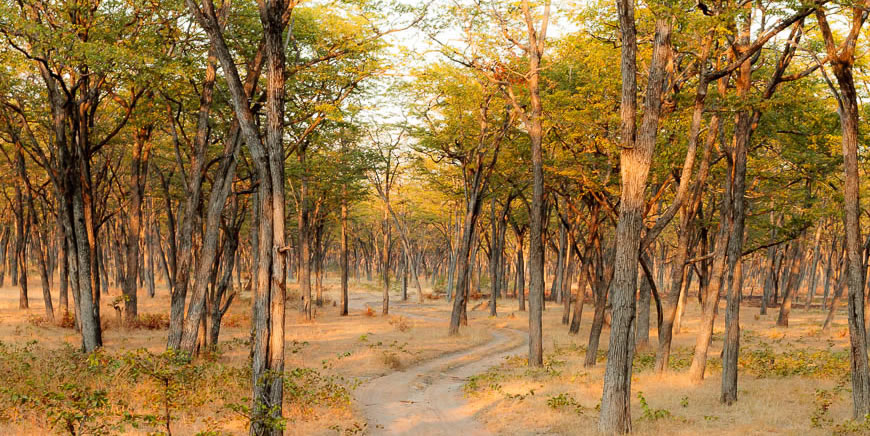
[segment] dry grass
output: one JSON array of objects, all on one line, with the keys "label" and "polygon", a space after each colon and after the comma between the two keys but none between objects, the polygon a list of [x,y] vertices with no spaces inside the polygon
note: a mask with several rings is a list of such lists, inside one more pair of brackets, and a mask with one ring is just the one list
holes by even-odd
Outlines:
[{"label": "dry grass", "polygon": [[[315,321],[306,321],[296,306],[297,299],[289,298],[286,319],[287,369],[300,368],[303,375],[313,371],[330,383],[334,381],[349,389],[368,379],[410,366],[427,359],[485,342],[491,337],[483,324],[466,329],[457,337],[448,337],[445,322],[448,308],[442,301],[430,301],[420,307],[415,303],[402,303],[395,293],[392,297],[391,309],[415,316],[394,315],[380,316],[379,308],[354,309],[347,318],[338,316],[338,309],[328,302],[337,300],[338,295],[329,295],[323,307],[317,307]],[[64,347],[79,347],[80,339],[68,319],[61,326],[44,322],[41,297],[32,292],[29,310],[18,310],[18,288],[0,287],[0,342],[21,346],[34,341],[41,360],[50,361]],[[169,295],[165,289],[159,289],[154,299],[142,294],[139,298],[140,321],[133,325],[119,325],[112,308],[106,304],[113,297],[103,295],[104,347],[106,354],[118,356],[140,348],[158,354],[165,348],[168,320]],[[197,394],[208,401],[196,404],[174,417],[173,434],[190,435],[209,429],[231,434],[245,434],[246,418],[226,408],[229,403],[248,396],[246,385],[223,382],[198,388]],[[285,389],[287,400],[285,415],[289,418],[286,435],[311,435],[361,432],[365,427],[364,420],[349,402],[296,401],[294,395],[309,395],[308,386],[312,383],[302,383],[298,390]],[[228,371],[242,370],[247,366],[250,325],[250,295],[244,292],[232,306],[222,325],[220,352],[207,358]],[[130,399],[131,407],[145,413],[149,396],[146,384],[115,383],[107,385],[110,397]],[[0,434],[19,434],[48,433],[44,416],[21,416],[8,420],[0,419]],[[350,289],[352,301],[379,301],[381,293],[376,285],[364,283]],[[147,429],[135,430],[128,426],[125,431],[131,434],[146,433]],[[289,290],[292,295],[298,291],[292,283]],[[102,387],[97,381],[93,381],[95,389]],[[30,285],[36,290],[39,282]],[[118,290],[110,289],[113,296]]]},{"label": "dry grass", "polygon": [[[846,428],[851,402],[847,388],[848,360],[844,360],[849,335],[842,312],[829,331],[821,332],[822,312],[794,309],[787,329],[775,327],[776,309],[761,317],[755,307],[744,307],[739,399],[731,408],[719,404],[719,356],[723,325],[718,318],[706,381],[695,386],[683,374],[690,359],[699,317],[697,304],[689,305],[682,332],[676,334],[672,356],[673,372],[660,377],[652,373],[652,352],[638,353],[632,385],[634,433],[642,435],[700,435],[784,434],[789,435],[864,434],[865,429]],[[338,309],[329,304],[317,308],[317,319],[308,322],[294,306],[299,299],[290,298],[287,313],[287,369],[300,368],[305,378],[314,372],[328,384],[341,379],[347,388],[393,371],[409,368],[420,362],[489,341],[493,328],[527,329],[526,312],[515,311],[515,300],[499,301],[499,317],[490,319],[485,305],[469,304],[470,325],[453,338],[445,333],[450,307],[442,300],[428,300],[423,304],[403,302],[393,293],[390,316],[380,316],[378,283],[363,283],[351,288],[352,309],[347,317],[337,316]],[[604,329],[597,367],[588,370],[582,366],[592,313],[587,309],[579,335],[573,336],[560,324],[561,307],[550,303],[545,316],[545,369],[529,370],[522,355],[507,359],[501,366],[467,381],[468,406],[495,434],[594,434],[609,330]],[[0,341],[20,345],[36,340],[49,362],[64,345],[78,346],[80,340],[67,319],[59,326],[44,322],[41,298],[32,294],[30,310],[17,309],[17,288],[0,287]],[[165,346],[169,294],[164,289],[154,298],[140,296],[140,318],[138,326],[116,326],[111,307],[104,307],[103,316],[109,320],[104,335],[106,353],[117,355],[142,348],[158,354]],[[351,403],[307,403],[298,399],[308,391],[301,389],[290,390],[285,414],[290,418],[287,434],[309,435],[363,432],[366,424]],[[194,405],[178,415],[172,432],[184,435],[215,428],[230,434],[245,433],[245,418],[227,411],[225,402],[248,395],[243,383],[231,388],[203,387],[199,394],[207,398],[225,398]],[[221,352],[209,358],[226,368],[240,370],[247,365],[250,324],[250,294],[244,293],[223,320]],[[38,417],[23,416],[0,424],[0,434],[26,434],[40,429]],[[116,383],[114,394],[142,402],[149,396],[146,385]],[[329,295],[328,301],[337,301],[337,295]],[[654,328],[650,342],[657,343]],[[642,391],[644,408],[637,393]],[[290,284],[291,295],[298,291]]]},{"label": "dry grass", "polygon": [[[721,339],[724,326],[720,315],[715,328],[706,378],[699,386],[689,382],[684,373],[690,362],[700,314],[695,304],[687,310],[683,331],[676,335],[671,360],[674,372],[659,376],[652,372],[653,352],[643,352],[636,356],[632,381],[632,417],[634,434],[645,435],[780,435],[870,434],[867,428],[850,428],[851,399],[848,388],[847,332],[843,313],[839,313],[833,328],[825,334],[819,329],[825,315],[819,311],[792,310],[789,328],[775,327],[777,308],[762,316],[755,316],[757,308],[743,307],[738,403],[730,407],[719,404]],[[582,367],[592,314],[585,314],[580,333],[573,337],[561,323],[561,308],[551,306],[544,316],[545,348],[545,368],[538,370],[528,369],[524,356],[515,356],[496,368],[474,378],[466,385],[470,406],[481,411],[477,415],[494,433],[516,435],[547,434],[574,435],[595,435],[609,330],[603,330],[597,367],[589,369]],[[511,327],[520,328],[528,323],[524,312],[516,312],[506,317]],[[647,409],[641,405],[637,392],[642,392]],[[654,327],[651,333],[651,344],[657,343]]]}]

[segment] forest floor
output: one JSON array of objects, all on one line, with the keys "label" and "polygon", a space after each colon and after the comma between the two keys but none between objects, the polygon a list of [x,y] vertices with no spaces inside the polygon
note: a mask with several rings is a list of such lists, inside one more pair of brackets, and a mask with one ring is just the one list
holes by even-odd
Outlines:
[{"label": "forest floor", "polygon": [[[380,316],[381,294],[377,283],[351,283],[350,316],[338,317],[336,283],[328,281],[325,305],[317,310],[316,321],[307,321],[289,305],[287,315],[287,369],[294,377],[286,387],[287,435],[364,434],[528,434],[595,434],[609,329],[603,330],[597,367],[589,369],[582,367],[593,308],[587,306],[579,335],[569,335],[561,322],[562,306],[548,301],[544,317],[545,368],[532,370],[525,367],[527,318],[514,300],[499,300],[499,317],[490,318],[486,307],[473,300],[469,305],[469,323],[456,338],[446,335],[450,306],[442,300],[427,299],[420,305],[411,287],[408,302],[401,302],[397,291],[391,294],[391,315]],[[789,328],[775,327],[777,307],[762,317],[757,307],[743,306],[738,403],[729,407],[719,404],[722,316],[718,318],[705,382],[693,386],[685,377],[700,317],[696,303],[688,306],[682,331],[676,335],[671,359],[672,373],[660,377],[653,373],[653,351],[639,352],[634,365],[632,415],[636,435],[870,434],[870,430],[847,421],[850,414],[848,332],[842,311],[828,331],[820,331],[824,314],[818,309],[806,311],[798,304],[792,311]],[[219,352],[207,358],[209,365],[188,399],[173,405],[172,434],[189,435],[205,432],[244,434],[245,418],[237,405],[247,402],[243,370],[248,360],[247,341],[250,332],[249,295],[243,294],[224,319]],[[39,282],[31,283],[30,309],[18,310],[18,288],[0,287],[0,371],[22,371],[8,376],[27,379],[26,386],[71,385],[58,362],[71,357],[80,340],[74,330],[45,324]],[[151,321],[137,328],[120,327],[108,302],[119,292],[113,288],[102,302],[105,354],[117,357],[141,348],[157,354],[165,349],[168,294],[164,287],[154,298],[139,294],[140,314]],[[42,434],[51,428],[63,433],[58,417],[67,416],[45,406],[28,409],[18,393],[0,386],[0,423],[0,434]],[[118,383],[119,372],[108,378],[74,381],[107,391],[108,399],[143,414],[161,407],[159,392],[138,383]],[[153,421],[138,427],[113,427],[136,435],[154,431]],[[25,366],[12,361],[23,356],[33,359]],[[56,409],[66,407],[53,402],[48,405]],[[92,419],[108,419],[107,412]],[[650,342],[657,343],[653,327]]]}]

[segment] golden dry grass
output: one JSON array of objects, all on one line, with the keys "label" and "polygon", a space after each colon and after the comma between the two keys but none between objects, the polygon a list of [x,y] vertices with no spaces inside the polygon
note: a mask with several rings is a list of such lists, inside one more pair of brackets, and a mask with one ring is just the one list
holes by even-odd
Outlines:
[{"label": "golden dry grass", "polygon": [[[340,317],[332,301],[337,300],[336,286],[330,280],[324,306],[316,308],[316,320],[307,322],[290,299],[286,316],[286,368],[310,368],[327,377],[344,377],[346,387],[351,388],[369,379],[451,352],[486,342],[491,337],[483,324],[465,329],[458,337],[448,337],[445,323],[447,308],[442,302],[427,300],[425,304],[401,303],[397,294],[392,295],[391,308],[410,315],[381,316],[379,307],[371,303],[372,310],[352,306],[348,317]],[[80,340],[74,330],[51,325],[39,320],[45,310],[40,295],[36,295],[39,283],[31,284],[30,309],[18,310],[18,289],[8,286],[0,288],[0,342],[21,345],[35,341],[46,358],[65,345],[77,347]],[[289,420],[286,435],[334,434],[338,431],[352,432],[365,428],[365,421],[351,404],[300,406],[288,402],[285,413]],[[229,434],[245,434],[245,419],[227,410],[225,401],[217,400],[222,394],[205,389],[198,394],[215,400],[179,414],[173,425],[173,434],[186,435],[213,428]],[[109,296],[103,296],[104,348],[108,353],[121,353],[142,348],[158,354],[165,348],[167,330],[118,327],[112,308],[106,304],[119,290],[111,288]],[[244,293],[232,306],[221,331],[221,351],[217,363],[231,367],[242,368],[247,364],[248,348],[244,343],[250,334],[250,296]],[[23,434],[46,433],[49,429],[40,426],[41,419],[23,417],[18,422],[0,422],[0,434]],[[164,287],[153,299],[144,294],[139,296],[139,313],[146,315],[168,313],[169,297]],[[362,301],[379,301],[380,293],[374,283],[351,284],[352,303],[358,307]],[[110,386],[112,394],[144,402],[144,393],[135,386]],[[234,396],[241,398],[249,394],[238,389]],[[295,287],[290,285],[290,294],[294,295]],[[143,433],[128,428],[131,434]]]},{"label": "golden dry grass", "polygon": [[[328,281],[327,303],[318,309],[316,320],[307,322],[290,304],[287,315],[287,368],[311,368],[326,377],[345,377],[348,387],[438,356],[490,341],[493,328],[527,329],[526,313],[517,311],[515,300],[499,301],[499,316],[491,319],[485,306],[469,312],[470,323],[456,338],[445,335],[450,306],[442,300],[427,299],[422,306],[412,301],[401,303],[394,292],[392,300],[394,315],[380,316],[380,292],[376,283],[352,283],[352,306],[349,317],[337,317],[335,283]],[[717,322],[707,379],[699,385],[689,383],[681,370],[657,377],[648,368],[650,352],[641,353],[633,381],[632,410],[635,434],[648,435],[832,434],[850,415],[850,393],[836,386],[849,375],[838,366],[823,375],[807,376],[740,373],[738,402],[729,408],[718,403],[720,379],[717,358],[721,347],[722,317]],[[469,382],[468,406],[493,434],[594,434],[605,362],[601,358],[596,368],[586,369],[582,365],[591,317],[591,307],[585,314],[580,334],[572,337],[560,323],[561,307],[550,303],[544,319],[546,370],[530,370],[524,366],[524,356],[517,356]],[[765,316],[758,316],[758,307],[743,307],[743,355],[752,350],[766,350],[776,356],[796,350],[823,353],[842,353],[849,341],[843,313],[839,313],[833,326],[827,333],[819,330],[824,313],[794,308],[788,329],[775,327],[776,308]],[[0,287],[0,342],[19,344],[36,341],[49,352],[66,344],[77,346],[79,338],[73,330],[33,322],[43,313],[41,297],[32,291],[30,310],[18,310],[18,288]],[[354,405],[287,405],[288,435],[309,435],[366,432],[364,419]],[[222,345],[218,363],[240,369],[247,364],[248,348],[250,295],[242,295],[230,310],[221,334]],[[245,419],[228,411],[222,401],[213,401],[179,414],[172,433],[186,436],[209,428],[236,435],[245,432]],[[110,323],[104,334],[105,349],[112,354],[143,348],[157,353],[164,349],[166,330],[130,329]],[[675,338],[673,359],[682,365],[690,358],[699,319],[697,304],[689,305],[682,330]],[[164,288],[153,298],[140,296],[140,314],[166,314],[170,299]],[[24,418],[15,422],[0,423],[0,434],[43,434],[47,429],[35,426],[38,420]],[[646,418],[636,393],[642,391],[651,413],[667,410],[667,416],[655,420]],[[133,399],[146,395],[141,386],[115,386],[116,391]],[[831,398],[828,410],[820,415],[818,390]],[[201,396],[219,397],[218,390],[204,389]],[[114,320],[114,314],[107,305],[103,308],[104,318]],[[609,331],[604,328],[601,350],[606,350]],[[814,426],[813,417],[820,419],[822,426]],[[241,397],[248,393],[240,390],[232,394]],[[653,328],[651,343],[657,342]]]},{"label": "golden dry grass", "polygon": [[[841,425],[851,417],[851,397],[849,392],[837,387],[838,381],[848,386],[848,360],[837,360],[833,371],[815,376],[778,376],[775,369],[769,374],[755,376],[740,372],[738,384],[739,401],[731,407],[719,404],[721,378],[718,359],[724,325],[720,315],[715,327],[706,379],[697,386],[688,381],[684,368],[659,376],[636,361],[632,384],[632,414],[634,435],[826,435],[845,428]],[[525,365],[525,356],[517,356],[483,375],[466,395],[472,407],[480,410],[478,416],[493,433],[517,435],[547,434],[568,435],[594,435],[597,428],[597,408],[600,403],[605,362],[602,357],[595,368],[587,369],[583,365],[591,318],[590,311],[585,314],[579,335],[568,335],[566,326],[561,325],[561,308],[551,306],[544,316],[545,370],[529,370]],[[832,353],[839,358],[844,357],[848,339],[844,313],[839,313],[830,331],[822,333],[820,327],[825,315],[818,310],[793,309],[788,328],[775,327],[778,308],[771,309],[766,316],[758,316],[758,307],[742,307],[742,358],[751,350],[769,350],[775,354],[805,350],[827,356]],[[672,360],[688,366],[700,316],[698,304],[688,306],[682,332],[675,336]],[[820,413],[816,390],[825,390],[833,397],[828,411],[819,417],[831,421],[814,427],[813,416]],[[669,416],[658,419],[645,418],[637,395],[641,391],[651,411],[662,410]],[[510,323],[519,328],[527,323],[527,318],[519,313]],[[609,331],[606,326],[601,337],[601,348],[606,351]],[[641,353],[651,367],[652,352]],[[801,362],[782,361],[782,365],[800,366]],[[657,344],[654,327],[651,332],[651,344]],[[847,434],[865,434],[865,430],[856,430]],[[718,313],[724,313],[724,302]]]}]

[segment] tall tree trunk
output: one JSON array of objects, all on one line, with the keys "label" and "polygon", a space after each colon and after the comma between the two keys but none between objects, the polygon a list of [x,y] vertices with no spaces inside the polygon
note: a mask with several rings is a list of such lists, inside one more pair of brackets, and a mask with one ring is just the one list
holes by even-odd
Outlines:
[{"label": "tall tree trunk", "polygon": [[142,217],[142,206],[146,182],[148,162],[150,155],[151,144],[150,140],[151,126],[137,129],[131,162],[130,204],[127,213],[127,219],[126,264],[122,293],[124,297],[124,315],[125,323],[135,321],[138,317],[137,288],[137,281],[139,277],[139,252]]},{"label": "tall tree trunk", "polygon": [[463,228],[462,238],[458,246],[456,280],[456,288],[448,333],[453,336],[458,333],[465,312],[470,284],[471,274],[470,268],[472,259],[472,247],[476,226],[481,204],[481,176],[479,170],[475,175],[473,184],[469,189],[469,194]]},{"label": "tall tree trunk", "polygon": [[725,179],[720,211],[720,227],[716,237],[712,262],[712,269],[707,283],[703,287],[703,297],[701,322],[695,345],[692,363],[689,370],[690,379],[697,384],[703,380],[707,361],[707,355],[712,335],[714,322],[720,299],[726,263],[727,250],[730,233],[729,221],[731,202],[731,181]]},{"label": "tall tree trunk", "polygon": [[[15,256],[15,263],[17,274],[16,280],[19,287],[19,309],[29,309],[27,266],[26,252],[30,226],[25,223],[28,219],[24,203],[24,195],[22,192],[22,185],[17,184],[15,188],[15,205],[16,233]],[[23,156],[20,156],[21,161],[20,165],[23,166]]]},{"label": "tall tree trunk", "polygon": [[310,217],[308,194],[308,179],[306,157],[306,152],[305,148],[301,148],[297,153],[299,163],[302,169],[301,173],[300,188],[298,211],[298,227],[299,249],[298,247],[300,288],[302,295],[303,303],[301,309],[306,319],[309,320],[313,319],[312,306],[311,274]]},{"label": "tall tree trunk", "polygon": [[647,92],[644,103],[645,110],[641,127],[636,136],[636,56],[637,44],[634,17],[634,4],[626,0],[618,0],[622,40],[622,65],[623,91],[621,107],[621,125],[623,148],[620,161],[622,188],[616,232],[616,247],[612,288],[612,321],[607,361],[598,427],[600,432],[608,434],[630,432],[631,373],[634,350],[635,316],[639,249],[641,242],[645,201],[644,194],[658,130],[658,123],[661,112],[661,99],[666,77],[666,65],[670,56],[670,37],[672,22],[671,17],[657,18],[652,60],[650,64]]},{"label": "tall tree trunk", "polygon": [[583,312],[586,296],[586,292],[588,273],[588,269],[585,264],[587,257],[585,256],[581,258],[578,274],[578,290],[576,299],[573,306],[573,314],[570,326],[569,327],[569,334],[578,334]]},{"label": "tall tree trunk", "polygon": [[341,222],[340,260],[341,276],[341,289],[340,316],[348,316],[348,239],[348,215],[346,195],[346,187],[343,187],[343,191],[340,216]]},{"label": "tall tree trunk", "polygon": [[167,343],[167,348],[177,349],[181,342],[184,320],[184,313],[190,276],[193,269],[193,239],[197,212],[200,207],[202,188],[202,175],[205,161],[209,127],[208,122],[212,102],[217,66],[217,60],[214,53],[210,50],[206,66],[205,75],[201,85],[196,134],[190,159],[190,168],[187,172],[189,178],[186,179],[185,190],[184,211],[179,235],[169,234],[168,238],[177,238],[178,243],[176,264],[170,301],[170,324]]},{"label": "tall tree trunk", "polygon": [[[722,122],[718,112],[711,117],[709,130],[704,143],[704,150],[698,174],[690,194],[689,202],[681,209],[677,246],[672,259],[671,281],[669,290],[662,300],[662,325],[659,330],[658,345],[656,352],[655,371],[661,373],[667,370],[672,339],[675,329],[679,332],[680,302],[685,300],[680,298],[689,250],[690,241],[694,232],[694,218],[702,204],[702,199],[711,159],[713,146],[715,142]],[[692,123],[690,127],[690,149],[697,146],[709,82],[704,78],[705,68],[702,68],[696,94]],[[711,39],[704,46],[702,59],[708,59]]]},{"label": "tall tree trunk", "polygon": [[66,318],[69,313],[69,301],[68,303],[69,286],[68,251],[67,244],[61,228],[61,232],[57,242],[59,246],[59,302],[60,314],[62,318]]},{"label": "tall tree trunk", "polygon": [[[848,320],[850,336],[851,371],[854,418],[861,419],[870,412],[870,367],[868,363],[864,306],[864,267],[861,256],[861,243],[859,177],[857,153],[859,138],[859,108],[852,70],[854,62],[854,43],[846,48],[847,52],[833,58],[831,65],[839,86],[838,111],[840,116],[844,162],[844,205],[846,244],[848,303]],[[836,49],[823,12],[819,10],[817,17],[825,37],[827,49],[830,55],[835,54]],[[861,17],[863,10],[856,7],[852,13]]]},{"label": "tall tree trunk", "polygon": [[261,141],[259,132],[237,69],[224,39],[211,0],[204,0],[204,11],[192,0],[187,0],[188,7],[207,35],[224,72],[236,117],[239,121],[243,138],[250,150],[259,180],[258,199],[260,211],[258,263],[256,270],[253,304],[252,373],[252,410],[257,411],[251,425],[251,434],[281,435],[282,431],[267,424],[281,418],[283,405],[283,390],[286,264],[284,190],[284,104],[285,58],[282,37],[287,21],[284,17],[289,8],[282,0],[271,0],[259,2],[260,18],[263,25],[267,71],[266,84],[266,127],[265,142]]},{"label": "tall tree trunk", "polygon": [[516,249],[517,253],[516,264],[516,283],[518,303],[518,311],[526,311],[525,296],[525,270],[526,266],[523,254],[523,232],[519,232],[515,226],[516,236]]},{"label": "tall tree trunk", "polygon": [[[544,220],[543,216],[545,204],[544,192],[543,157],[542,143],[543,139],[543,128],[542,124],[543,112],[539,86],[539,72],[545,34],[541,33],[539,42],[537,33],[533,29],[527,3],[524,2],[526,21],[529,28],[529,74],[527,79],[529,94],[530,110],[528,116],[527,128],[531,144],[532,173],[533,177],[530,218],[529,270],[530,274],[529,293],[529,351],[528,364],[532,367],[543,367],[543,348],[542,323],[544,288],[544,246],[543,242]],[[549,10],[548,1],[542,26],[546,28]]]},{"label": "tall tree trunk", "polygon": [[501,252],[497,242],[499,230],[499,225],[497,215],[495,197],[494,192],[490,192],[490,198],[491,220],[491,230],[492,240],[490,250],[490,257],[489,261],[490,273],[490,279],[491,285],[489,314],[492,318],[497,316],[497,299],[499,291],[499,266],[501,262],[500,257]]},{"label": "tall tree trunk", "polygon": [[637,351],[645,350],[650,346],[649,341],[650,315],[651,289],[649,278],[645,274],[641,274],[640,285],[638,293],[637,324],[635,343]]},{"label": "tall tree trunk", "polygon": [[787,281],[783,293],[783,299],[777,319],[776,325],[782,327],[788,327],[788,320],[794,295],[796,294],[800,284],[800,269],[803,257],[800,251],[801,245],[798,240],[791,241],[792,247],[790,256],[790,265],[784,274],[787,274]]},{"label": "tall tree trunk", "polygon": [[814,238],[813,247],[813,252],[812,261],[809,267],[809,283],[807,291],[807,296],[805,302],[804,309],[809,310],[815,297],[817,285],[817,276],[818,265],[821,258],[821,237],[823,228],[823,224],[821,221],[817,226]]},{"label": "tall tree trunk", "polygon": [[[720,402],[730,405],[737,400],[737,363],[739,351],[739,313],[742,294],[743,274],[742,261],[745,226],[745,204],[747,153],[754,125],[757,121],[758,113],[746,108],[737,113],[732,154],[733,166],[731,220],[731,237],[728,242],[727,255],[728,264],[726,282],[727,302],[725,318],[726,325],[723,355],[723,373]],[[751,84],[752,63],[748,60],[739,67],[737,79],[737,97],[742,100],[747,99]],[[749,45],[750,24],[751,18],[747,18],[740,40],[740,53]]]},{"label": "tall tree trunk", "polygon": [[7,252],[9,244],[9,238],[10,232],[9,227],[4,225],[2,231],[0,234],[0,287],[4,286],[6,272],[7,258]]},{"label": "tall tree trunk", "polygon": [[[383,231],[382,265],[383,281],[382,304],[382,314],[386,316],[389,312],[390,270],[390,238],[391,231],[388,212],[385,206],[383,213],[382,221]],[[385,201],[389,202],[388,193]]]}]

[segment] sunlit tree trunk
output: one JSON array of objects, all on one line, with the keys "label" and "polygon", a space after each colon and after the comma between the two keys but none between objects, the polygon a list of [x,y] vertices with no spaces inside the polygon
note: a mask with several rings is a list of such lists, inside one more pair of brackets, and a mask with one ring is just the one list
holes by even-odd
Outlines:
[{"label": "sunlit tree trunk", "polygon": [[644,103],[644,117],[636,138],[636,62],[637,40],[635,29],[634,4],[626,0],[618,0],[622,41],[622,67],[623,89],[621,108],[621,132],[623,144],[620,161],[622,188],[616,232],[616,247],[612,288],[612,323],[598,426],[599,431],[608,434],[631,432],[630,402],[631,398],[631,373],[634,350],[636,294],[637,286],[638,262],[645,203],[644,194],[658,130],[662,94],[670,48],[671,17],[657,18],[653,55],[650,63],[648,85]]}]

